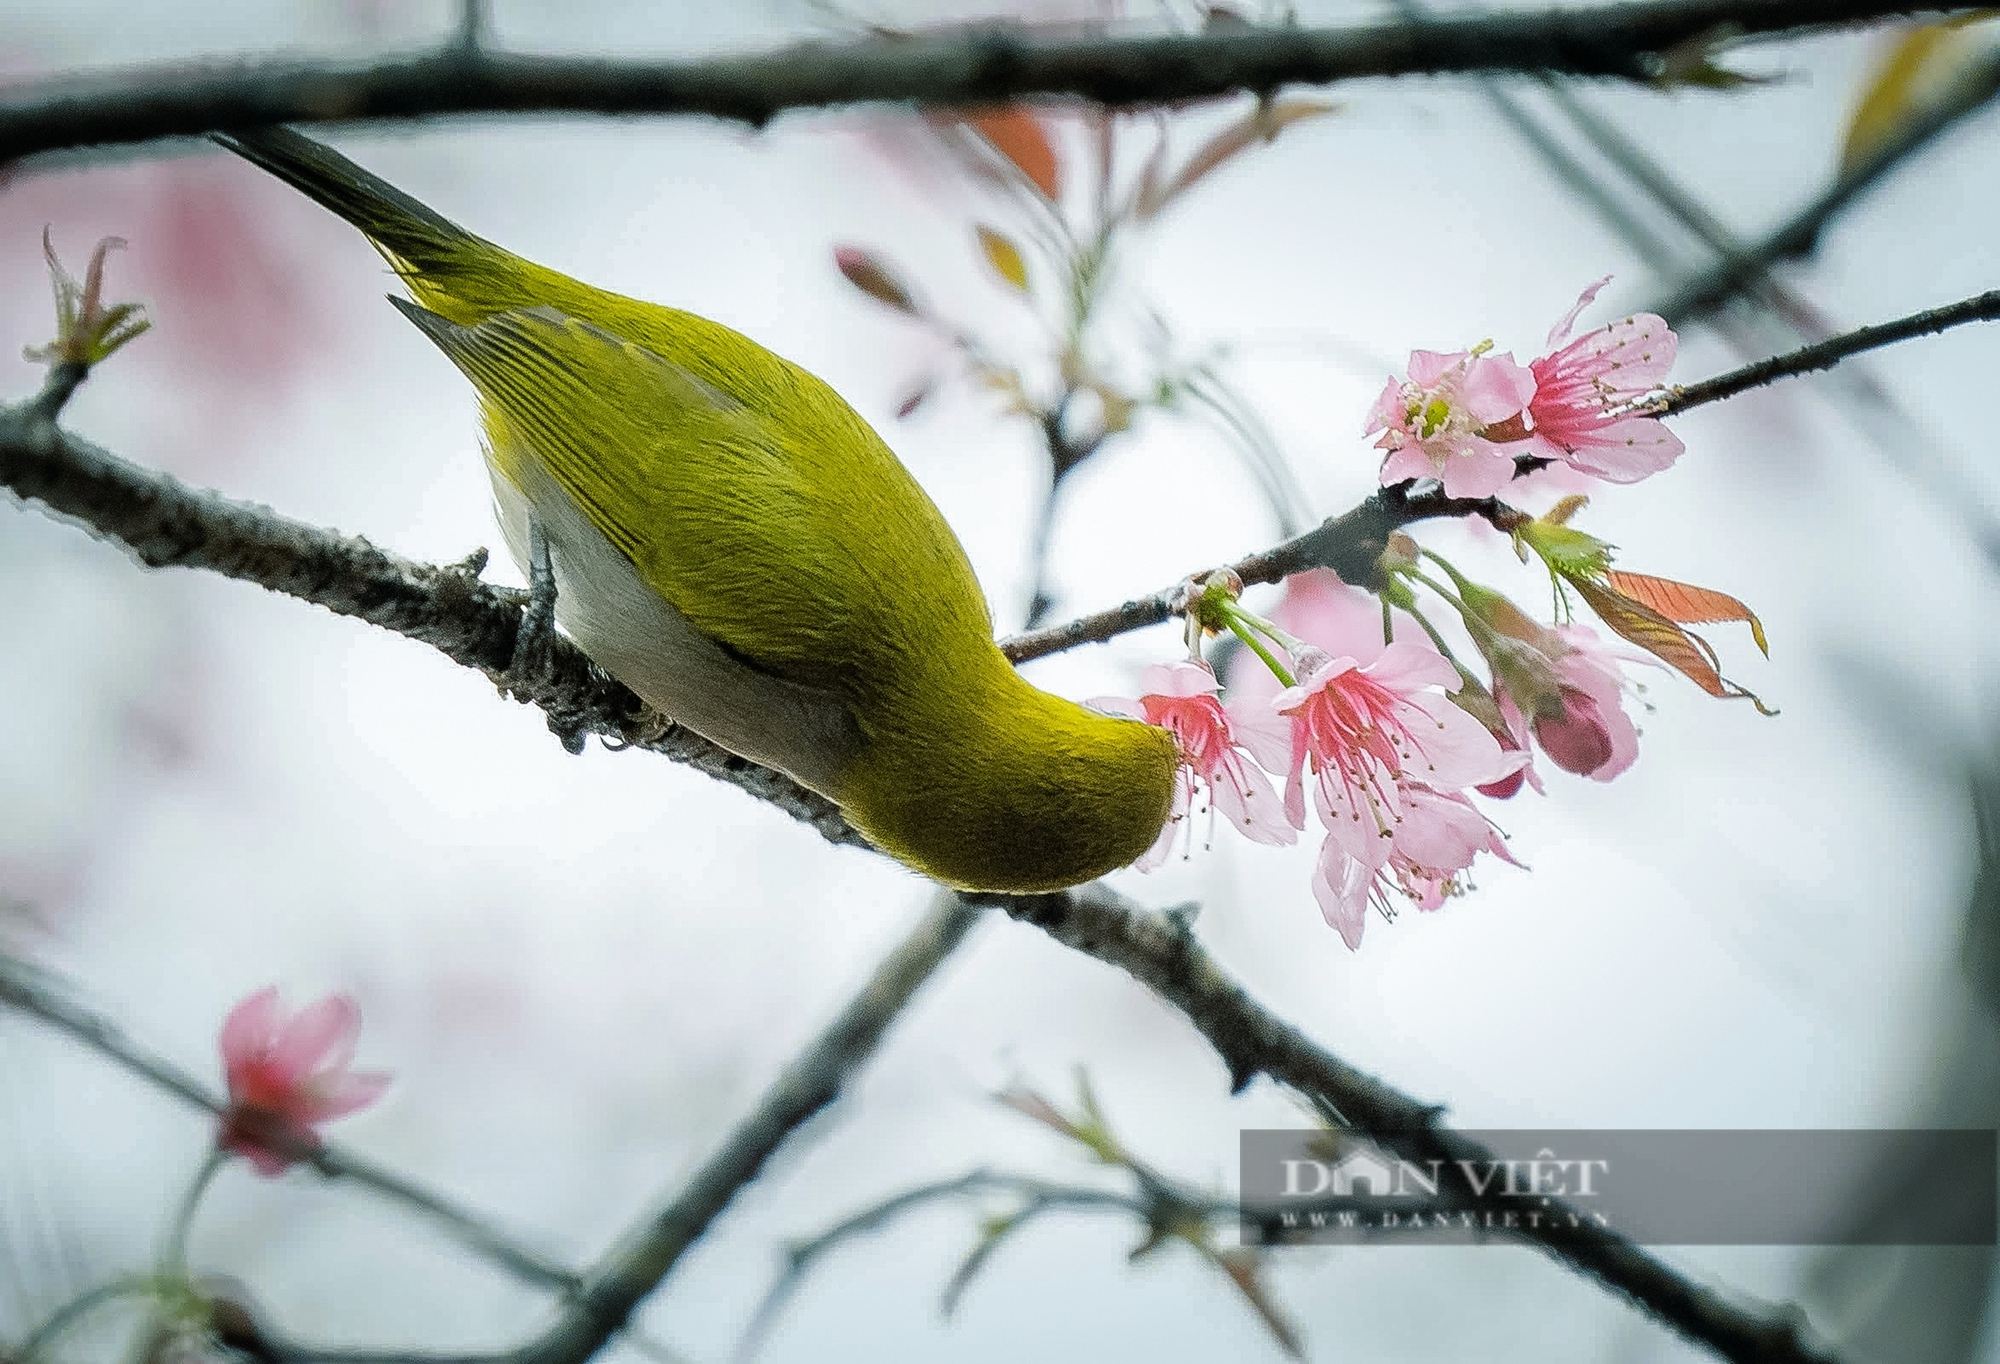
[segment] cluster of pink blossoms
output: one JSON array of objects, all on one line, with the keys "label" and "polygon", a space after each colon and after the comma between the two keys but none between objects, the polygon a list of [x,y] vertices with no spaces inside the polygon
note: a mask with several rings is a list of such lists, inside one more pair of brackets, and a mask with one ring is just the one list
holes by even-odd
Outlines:
[{"label": "cluster of pink blossoms", "polygon": [[[1631,764],[1637,733],[1623,710],[1616,659],[1578,629],[1557,667],[1577,699],[1568,722],[1531,726],[1515,708],[1498,734],[1454,703],[1449,694],[1462,682],[1454,666],[1402,615],[1394,642],[1384,644],[1378,599],[1323,572],[1294,576],[1274,621],[1302,640],[1290,659],[1295,683],[1285,687],[1255,657],[1239,656],[1226,705],[1210,668],[1191,662],[1155,666],[1145,672],[1140,699],[1099,698],[1094,705],[1165,726],[1175,734],[1183,756],[1172,817],[1139,868],[1147,871],[1164,861],[1205,788],[1211,809],[1258,843],[1289,844],[1306,828],[1309,803],[1325,833],[1312,885],[1322,913],[1351,949],[1360,945],[1370,906],[1392,914],[1396,896],[1430,910],[1456,891],[1480,852],[1512,861],[1497,830],[1467,797],[1470,791],[1505,797],[1534,777],[1528,747],[1533,740],[1562,768],[1606,780]],[[1282,801],[1273,793],[1272,776],[1285,783]]]},{"label": "cluster of pink blossoms", "polygon": [[1486,347],[1454,353],[1413,351],[1406,379],[1390,379],[1368,417],[1366,433],[1380,432],[1376,447],[1388,451],[1379,476],[1385,486],[1411,479],[1436,478],[1450,497],[1493,496],[1516,475],[1519,459],[1547,459],[1614,483],[1632,483],[1671,465],[1685,448],[1663,423],[1633,406],[1659,388],[1675,357],[1678,342],[1662,317],[1636,314],[1566,342],[1580,312],[1593,301],[1608,279],[1590,286],[1546,338],[1550,352],[1522,367],[1510,353],[1490,354]]},{"label": "cluster of pink blossoms", "polygon": [[[1539,554],[1553,579],[1583,594],[1615,632],[1646,647],[1651,658],[1613,647],[1584,625],[1545,626],[1398,531],[1378,563],[1379,597],[1322,572],[1295,575],[1270,621],[1247,612],[1214,580],[1190,595],[1186,613],[1208,630],[1226,626],[1251,646],[1237,661],[1226,706],[1216,677],[1200,659],[1149,669],[1138,701],[1101,699],[1097,704],[1170,729],[1182,752],[1172,812],[1158,842],[1137,865],[1145,871],[1164,861],[1205,790],[1210,808],[1258,843],[1291,844],[1307,826],[1308,805],[1325,833],[1312,886],[1324,916],[1352,949],[1360,944],[1371,905],[1391,916],[1399,899],[1432,910],[1460,889],[1481,852],[1512,862],[1503,839],[1472,798],[1511,799],[1526,785],[1545,790],[1534,759],[1601,783],[1624,773],[1636,759],[1638,730],[1625,708],[1624,663],[1667,661],[1714,695],[1748,695],[1714,670],[1712,651],[1679,628],[1682,621],[1756,620],[1735,598],[1669,580],[1610,571],[1610,547],[1566,525],[1584,499],[1568,498],[1539,519],[1509,510],[1517,550]],[[1577,318],[1608,281],[1598,281],[1549,332],[1548,352],[1524,366],[1485,345],[1458,353],[1412,352],[1407,377],[1389,381],[1368,419],[1384,457],[1381,484],[1435,478],[1449,497],[1489,497],[1529,470],[1557,466],[1571,475],[1630,484],[1670,465],[1685,448],[1647,405],[1675,360],[1677,339],[1659,316],[1638,314],[1570,339]],[[1419,612],[1419,587],[1451,607],[1490,672],[1491,687],[1453,657],[1449,643]],[[1286,667],[1254,635],[1289,657]]]}]

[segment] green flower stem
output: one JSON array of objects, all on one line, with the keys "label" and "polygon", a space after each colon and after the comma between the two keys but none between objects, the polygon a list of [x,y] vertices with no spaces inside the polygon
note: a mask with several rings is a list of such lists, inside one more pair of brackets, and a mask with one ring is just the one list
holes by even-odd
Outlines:
[{"label": "green flower stem", "polygon": [[13,1356],[17,1364],[37,1364],[38,1357],[64,1334],[97,1308],[127,1297],[154,1297],[159,1289],[153,1276],[130,1275],[113,1280],[83,1294],[60,1307],[25,1340]]},{"label": "green flower stem", "polygon": [[1233,634],[1247,647],[1255,653],[1287,688],[1297,685],[1295,678],[1254,635],[1237,613],[1232,611],[1225,616],[1225,622]]},{"label": "green flower stem", "polygon": [[1477,629],[1472,623],[1473,618],[1469,609],[1458,595],[1415,567],[1401,570],[1414,580],[1421,583],[1450,604],[1468,621],[1468,628]]},{"label": "green flower stem", "polygon": [[1444,570],[1458,589],[1462,592],[1472,584],[1447,560],[1430,549],[1420,547],[1421,556],[1432,561]]},{"label": "green flower stem", "polygon": [[161,1280],[171,1282],[185,1280],[187,1276],[187,1244],[192,1224],[201,1203],[216,1176],[229,1158],[225,1151],[216,1148],[209,1153],[189,1184],[174,1218],[169,1224],[162,1245],[157,1275]]}]

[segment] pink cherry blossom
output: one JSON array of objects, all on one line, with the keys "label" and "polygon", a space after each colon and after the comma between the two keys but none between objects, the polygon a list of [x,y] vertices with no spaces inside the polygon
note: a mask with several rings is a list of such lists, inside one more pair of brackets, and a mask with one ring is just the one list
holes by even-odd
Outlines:
[{"label": "pink cherry blossom", "polygon": [[274,987],[265,987],[242,1000],[224,1020],[219,1039],[230,1101],[217,1144],[246,1157],[261,1176],[276,1176],[318,1145],[316,1126],[374,1103],[389,1083],[387,1075],[349,1070],[361,1021],[357,1004],[348,994],[332,994],[288,1016]]},{"label": "pink cherry blossom", "polygon": [[1457,671],[1434,647],[1395,641],[1364,669],[1351,658],[1318,657],[1297,686],[1282,691],[1272,704],[1293,721],[1285,809],[1295,828],[1304,828],[1304,784],[1310,770],[1317,809],[1330,834],[1348,854],[1372,870],[1384,865],[1413,806],[1407,790],[1418,785],[1442,792],[1499,780],[1523,765],[1524,755],[1506,753],[1487,729],[1434,688],[1457,687]]},{"label": "pink cherry blossom", "polygon": [[1509,438],[1518,442],[1526,433],[1522,415],[1536,392],[1536,377],[1507,354],[1494,356],[1468,351],[1447,354],[1420,350],[1411,352],[1407,380],[1390,379],[1369,415],[1365,432],[1382,432],[1375,446],[1389,452],[1378,475],[1384,487],[1414,478],[1439,478],[1450,497],[1481,497],[1493,495],[1515,475],[1514,453],[1493,438],[1495,428],[1518,427]]},{"label": "pink cherry blossom", "polygon": [[1337,930],[1351,951],[1359,948],[1371,904],[1392,917],[1392,888],[1423,910],[1436,909],[1462,886],[1458,876],[1484,851],[1514,862],[1496,829],[1460,794],[1439,792],[1413,783],[1404,790],[1405,821],[1384,864],[1373,868],[1350,854],[1330,832],[1322,846],[1313,881],[1314,895],[1328,924]]},{"label": "pink cherry blossom", "polygon": [[[1616,483],[1632,483],[1671,465],[1685,447],[1658,418],[1625,410],[1660,387],[1677,354],[1677,338],[1662,317],[1649,313],[1634,315],[1584,334],[1530,364],[1535,388],[1527,409],[1532,428],[1526,452],[1566,463],[1577,470]],[[1609,279],[1586,288],[1576,305],[1551,331],[1547,342],[1553,349],[1567,338],[1577,317]]]},{"label": "pink cherry blossom", "polygon": [[1156,844],[1133,865],[1145,872],[1163,863],[1194,804],[1197,782],[1209,790],[1212,807],[1254,842],[1277,845],[1294,843],[1296,836],[1268,779],[1254,762],[1278,770],[1287,753],[1286,725],[1264,707],[1225,707],[1218,697],[1220,686],[1209,667],[1185,661],[1149,667],[1142,676],[1142,694],[1136,701],[1113,697],[1096,698],[1091,704],[1163,727],[1173,733],[1181,754],[1171,813]]},{"label": "pink cherry blossom", "polygon": [[[1561,769],[1598,781],[1609,781],[1626,771],[1637,757],[1638,729],[1624,710],[1624,681],[1620,663],[1629,660],[1650,662],[1605,645],[1589,627],[1570,625],[1553,632],[1567,649],[1550,660],[1561,687],[1562,715],[1542,715],[1528,722],[1512,697],[1496,686],[1496,698],[1515,739],[1525,748],[1530,733],[1546,755]],[[1529,768],[1528,779],[1541,791],[1540,781]]]}]

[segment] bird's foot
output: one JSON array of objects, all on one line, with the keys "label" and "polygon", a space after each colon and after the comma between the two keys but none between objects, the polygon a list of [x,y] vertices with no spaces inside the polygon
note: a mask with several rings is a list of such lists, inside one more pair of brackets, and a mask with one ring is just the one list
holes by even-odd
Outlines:
[{"label": "bird's foot", "polygon": [[557,591],[548,541],[538,518],[529,518],[529,591],[508,668],[497,680],[501,691],[520,701],[541,705],[547,714],[549,728],[572,755],[583,751],[588,726],[584,717],[552,703],[557,668],[555,614]]},{"label": "bird's foot", "polygon": [[603,745],[610,751],[621,751],[634,747],[645,747],[659,742],[678,727],[677,722],[664,713],[643,702],[637,709],[627,714],[623,735],[616,741],[606,738]]}]

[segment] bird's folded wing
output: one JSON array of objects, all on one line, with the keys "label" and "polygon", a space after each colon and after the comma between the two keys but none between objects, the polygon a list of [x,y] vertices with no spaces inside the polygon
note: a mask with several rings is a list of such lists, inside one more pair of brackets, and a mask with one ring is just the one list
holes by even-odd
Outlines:
[{"label": "bird's folded wing", "polygon": [[518,487],[535,481],[518,462],[532,459],[578,504],[601,533],[633,562],[643,579],[706,634],[744,661],[786,679],[819,686],[839,686],[844,663],[842,594],[828,591],[828,583],[847,581],[825,557],[840,553],[841,540],[817,524],[827,516],[793,434],[685,369],[629,340],[547,307],[506,311],[466,328],[398,299],[399,306],[463,370],[485,397],[494,463]]}]

